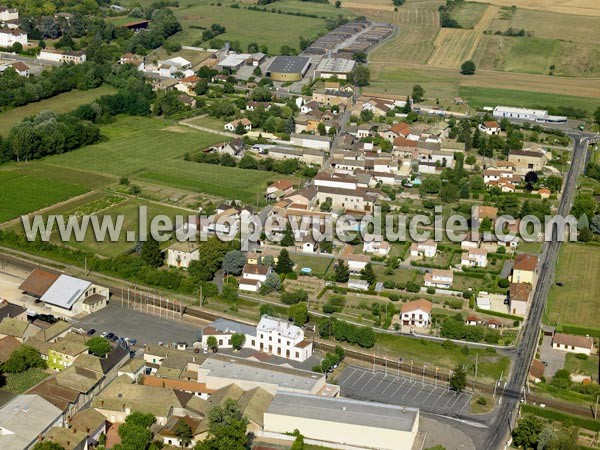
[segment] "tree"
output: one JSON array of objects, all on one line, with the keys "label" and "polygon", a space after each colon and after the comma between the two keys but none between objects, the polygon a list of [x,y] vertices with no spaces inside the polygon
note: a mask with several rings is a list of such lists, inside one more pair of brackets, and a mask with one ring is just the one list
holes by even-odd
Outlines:
[{"label": "tree", "polygon": [[369,85],[370,79],[370,73],[369,69],[366,65],[362,64],[358,64],[353,70],[350,74],[350,80],[357,86],[361,87]]},{"label": "tree", "polygon": [[428,194],[434,194],[439,192],[441,188],[441,181],[439,177],[435,176],[426,176],[422,181],[420,188],[420,190]]},{"label": "tree", "polygon": [[450,387],[454,390],[458,392],[462,392],[466,387],[467,380],[466,377],[466,373],[462,365],[457,365],[454,370],[451,376],[449,381]]},{"label": "tree", "polygon": [[21,373],[31,368],[46,368],[47,364],[42,358],[38,350],[24,344],[22,347],[18,348],[12,352],[9,358],[2,366],[2,371],[9,373]]},{"label": "tree", "polygon": [[243,135],[247,132],[245,127],[243,123],[241,121],[236,125],[235,132],[235,133],[239,135]]},{"label": "tree", "polygon": [[147,240],[143,242],[141,248],[140,255],[145,264],[151,267],[157,268],[161,266],[163,261],[163,256],[160,247],[159,242],[154,239],[151,235],[148,235]]},{"label": "tree", "polygon": [[119,426],[118,433],[121,439],[121,443],[114,446],[113,449],[118,450],[143,450],[148,449],[152,441],[153,433],[148,429],[157,419],[151,414],[146,414],[138,412],[134,412],[126,418],[124,423]]},{"label": "tree", "polygon": [[291,228],[291,225],[288,223],[285,230],[284,235],[280,243],[283,247],[288,247],[293,246],[295,242],[293,232]]},{"label": "tree", "polygon": [[296,437],[290,449],[291,450],[303,450],[304,448],[304,435],[300,434],[299,430],[295,429],[293,433]]},{"label": "tree", "polygon": [[600,106],[599,106],[594,113],[594,119],[597,124],[600,124]]},{"label": "tree", "polygon": [[343,260],[340,259],[335,267],[335,281],[340,283],[344,283],[348,282],[350,275],[349,269],[347,265],[345,264]]},{"label": "tree", "polygon": [[286,249],[282,249],[278,257],[278,260],[275,267],[275,271],[279,274],[287,274],[293,272],[294,264],[289,255],[289,253]]},{"label": "tree", "polygon": [[554,193],[558,192],[561,190],[562,184],[562,178],[559,176],[555,175],[551,175],[545,179],[544,182],[545,186],[549,189]]},{"label": "tree", "polygon": [[206,344],[208,348],[215,352],[218,350],[218,342],[216,337],[214,336],[210,336],[207,338],[207,342]]},{"label": "tree", "polygon": [[270,293],[274,291],[280,291],[282,287],[281,279],[276,273],[270,272],[266,279],[262,284],[260,290],[263,295]]},{"label": "tree", "polygon": [[525,182],[528,183],[535,184],[538,182],[539,178],[536,172],[534,171],[529,171],[525,176]]},{"label": "tree", "polygon": [[179,419],[179,420],[173,430],[175,434],[178,438],[180,442],[181,447],[184,448],[188,446],[191,442],[193,437],[193,433],[191,428],[189,424],[183,419]]},{"label": "tree", "polygon": [[259,313],[260,317],[264,316],[262,315],[273,316],[274,312],[274,310],[273,305],[269,304],[261,304],[259,309]]},{"label": "tree", "polygon": [[543,428],[543,424],[541,420],[535,416],[531,415],[526,415],[522,418],[521,418],[512,433],[513,439],[513,445],[517,447],[523,447],[524,449],[535,448],[538,437]]},{"label": "tree", "polygon": [[208,82],[205,78],[200,78],[196,85],[195,90],[196,95],[205,95],[208,91],[209,87]]},{"label": "tree", "polygon": [[224,255],[222,266],[226,273],[234,275],[240,275],[246,262],[246,256],[241,251],[237,250],[233,250]]},{"label": "tree", "polygon": [[353,52],[352,59],[358,63],[365,64],[367,63],[367,53],[363,51],[358,51],[354,53]]},{"label": "tree", "polygon": [[[451,203],[457,201],[461,196],[461,191],[457,184],[453,183],[446,183],[441,189],[439,193],[440,199],[445,203]],[[467,193],[468,195],[468,190]]]},{"label": "tree", "polygon": [[293,319],[295,325],[300,326],[300,327],[307,323],[309,319],[307,305],[304,303],[299,303],[292,305],[288,308],[288,317]]},{"label": "tree", "polygon": [[421,85],[417,84],[413,86],[412,92],[412,96],[413,100],[415,103],[419,103],[423,101],[425,92],[424,88]]},{"label": "tree", "polygon": [[102,337],[97,336],[92,338],[88,340],[86,344],[88,348],[90,353],[96,356],[101,357],[105,357],[111,350],[111,346],[108,340]]},{"label": "tree", "polygon": [[597,208],[596,201],[592,195],[588,193],[579,193],[575,198],[574,203],[572,209],[572,214],[577,218],[581,217],[584,214],[589,217],[593,217]]},{"label": "tree", "polygon": [[463,62],[461,66],[461,73],[464,75],[471,75],[475,74],[476,70],[476,66],[474,62],[469,60],[464,62]]},{"label": "tree", "polygon": [[64,447],[57,443],[49,441],[42,441],[44,442],[39,442],[34,445],[33,450],[65,450]]},{"label": "tree", "polygon": [[376,281],[376,276],[372,267],[371,263],[367,263],[365,267],[361,271],[361,278],[369,283],[369,285],[373,285]]},{"label": "tree", "polygon": [[207,438],[196,445],[195,450],[246,450],[248,446],[248,440],[247,431],[248,419],[241,412],[236,402],[231,399],[227,399],[223,402],[213,407],[208,414],[209,429]]},{"label": "tree", "polygon": [[243,346],[245,342],[245,334],[236,333],[232,335],[231,340],[231,344],[234,350],[240,350]]}]

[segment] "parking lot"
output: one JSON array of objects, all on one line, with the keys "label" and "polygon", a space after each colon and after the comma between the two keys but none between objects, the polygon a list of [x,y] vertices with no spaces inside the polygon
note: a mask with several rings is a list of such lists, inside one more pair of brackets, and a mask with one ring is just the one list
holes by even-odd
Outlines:
[{"label": "parking lot", "polygon": [[170,343],[183,341],[191,345],[200,335],[200,327],[176,320],[162,318],[122,307],[115,303],[110,303],[107,307],[80,320],[73,320],[73,326],[87,330],[94,328],[97,336],[104,331],[111,332],[120,337],[128,337],[137,339],[139,347],[145,344],[155,344],[159,342]]},{"label": "parking lot", "polygon": [[381,372],[373,372],[363,368],[348,366],[337,379],[343,396],[362,400],[373,401],[418,408],[424,411],[446,415],[468,414],[471,394],[459,393],[449,390],[446,384],[438,386],[428,381],[424,382],[390,372],[386,374]]}]

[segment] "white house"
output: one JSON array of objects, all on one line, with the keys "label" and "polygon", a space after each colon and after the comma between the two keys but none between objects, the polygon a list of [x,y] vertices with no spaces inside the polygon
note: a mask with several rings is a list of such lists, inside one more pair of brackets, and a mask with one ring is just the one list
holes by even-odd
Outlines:
[{"label": "white house", "polygon": [[239,124],[243,125],[245,131],[251,131],[252,129],[252,124],[250,120],[246,118],[241,118],[243,119],[235,120],[224,125],[224,129],[227,131],[231,132],[235,132]]},{"label": "white house", "polygon": [[36,59],[64,63],[71,63],[78,64],[82,63],[86,61],[86,53],[79,51],[67,51],[47,49],[42,49]]},{"label": "white house", "polygon": [[348,265],[349,271],[353,273],[358,273],[363,270],[366,266],[371,261],[371,257],[368,255],[361,255],[358,254],[349,256],[347,261]]},{"label": "white house", "polygon": [[330,150],[331,143],[331,139],[327,136],[319,136],[304,134],[294,134],[296,133],[290,135],[290,144],[296,146],[328,151]]},{"label": "white house", "polygon": [[434,287],[442,289],[449,289],[453,282],[453,272],[450,270],[444,270],[435,269],[428,273],[424,274],[424,283],[426,287]]},{"label": "white house", "polygon": [[496,106],[493,110],[493,117],[496,118],[518,119],[541,123],[567,123],[567,116],[555,116],[549,115],[547,110],[539,110],[524,108],[500,106]]},{"label": "white house", "polygon": [[499,124],[495,121],[484,121],[483,123],[479,125],[479,130],[487,135],[499,135],[501,131],[501,128]]},{"label": "white house", "polygon": [[429,300],[422,299],[412,301],[408,302],[403,305],[399,317],[400,324],[404,326],[410,326],[422,328],[428,327],[431,322],[431,316],[432,304]]},{"label": "white house", "polygon": [[18,9],[3,7],[5,6],[0,6],[0,21],[5,22],[18,19],[19,18],[19,14]]},{"label": "white house", "polygon": [[246,264],[243,270],[241,279],[239,281],[239,289],[244,291],[257,292],[265,281],[272,270],[270,266],[255,264]]},{"label": "white house", "polygon": [[304,333],[303,329],[285,320],[274,318],[263,314],[259,323],[256,328],[257,332],[257,350],[289,359],[300,361],[304,361],[312,355],[312,342],[304,339]]},{"label": "white house", "polygon": [[410,248],[410,253],[412,257],[419,258],[424,258],[422,257],[430,258],[434,258],[437,253],[437,242],[431,239],[424,242],[413,243]]},{"label": "white house", "polygon": [[363,291],[368,291],[369,287],[369,282],[365,280],[353,278],[350,278],[347,284],[348,289]]},{"label": "white house", "polygon": [[461,265],[465,267],[487,267],[487,250],[479,248],[470,248],[467,252],[463,252],[461,258]]},{"label": "white house", "polygon": [[529,303],[531,298],[532,290],[532,285],[528,283],[511,283],[508,292],[508,298],[510,313],[517,316],[526,317]]},{"label": "white house", "polygon": [[555,333],[552,339],[552,348],[573,353],[580,353],[588,355],[591,355],[593,348],[593,339],[588,336],[579,336],[559,333]]},{"label": "white house", "polygon": [[28,45],[27,33],[24,32],[18,29],[2,29],[0,32],[0,47],[10,47],[16,43],[18,43],[24,46]]},{"label": "white house", "polygon": [[199,246],[192,242],[176,242],[167,249],[167,265],[173,267],[182,268],[187,269],[192,261],[200,259],[200,253]]},{"label": "white house", "polygon": [[391,249],[389,242],[378,239],[370,241],[363,241],[363,252],[373,254],[377,256],[383,256],[383,257],[388,255]]}]

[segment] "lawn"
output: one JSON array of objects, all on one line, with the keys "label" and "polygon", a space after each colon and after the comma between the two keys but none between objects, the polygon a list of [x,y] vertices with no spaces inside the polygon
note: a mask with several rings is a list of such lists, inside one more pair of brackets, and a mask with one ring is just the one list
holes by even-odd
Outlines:
[{"label": "lawn", "polygon": [[506,106],[525,107],[533,108],[540,107],[542,108],[566,106],[578,108],[582,108],[591,113],[597,108],[598,103],[597,99],[572,96],[567,95],[543,93],[530,91],[515,90],[469,86],[460,86],[459,93],[462,98],[469,102],[471,106],[478,108],[486,106],[495,106],[501,104]]},{"label": "lawn", "polygon": [[110,94],[115,92],[114,88],[108,85],[104,85],[98,88],[85,91],[74,90],[48,99],[43,100],[0,113],[0,135],[7,136],[11,127],[25,118],[45,110],[52,110],[59,114],[69,112],[75,109],[80,105],[90,103],[100,96]]},{"label": "lawn", "polygon": [[23,174],[16,170],[0,170],[0,204],[2,207],[0,210],[0,223],[16,218],[23,214],[27,214],[52,205],[56,203],[87,192],[87,188],[73,184],[30,175]]},{"label": "lawn", "polygon": [[546,318],[546,323],[554,323],[588,327],[600,330],[598,319],[599,315],[600,281],[597,270],[600,266],[600,248],[596,246],[571,243],[562,243],[555,279],[563,283],[562,287],[554,285],[550,290]]},{"label": "lawn", "polygon": [[320,277],[325,276],[326,273],[333,271],[333,266],[332,262],[333,258],[298,254],[293,254],[290,256],[299,269],[307,267],[312,269],[312,274]]},{"label": "lawn", "polygon": [[44,369],[36,368],[31,368],[24,372],[15,374],[9,373],[5,373],[6,383],[1,389],[2,390],[17,394],[20,394],[25,392],[49,376]]},{"label": "lawn", "polygon": [[480,350],[471,350],[467,355],[463,354],[461,346],[445,348],[441,344],[425,340],[389,334],[377,334],[377,354],[381,356],[385,351],[390,358],[402,357],[405,362],[414,361],[415,374],[422,368],[423,364],[427,364],[429,369],[437,366],[441,368],[443,373],[447,373],[448,369],[452,369],[458,364],[466,364],[468,376],[472,377],[474,373],[475,356],[478,352],[478,374],[479,380],[485,379],[490,381],[499,377],[502,371],[507,372],[510,362],[508,357]]},{"label": "lawn", "polygon": [[598,379],[598,356],[589,356],[586,360],[578,359],[574,353],[567,353],[566,356],[564,368],[571,373],[575,374],[579,374],[589,376],[596,380]]}]

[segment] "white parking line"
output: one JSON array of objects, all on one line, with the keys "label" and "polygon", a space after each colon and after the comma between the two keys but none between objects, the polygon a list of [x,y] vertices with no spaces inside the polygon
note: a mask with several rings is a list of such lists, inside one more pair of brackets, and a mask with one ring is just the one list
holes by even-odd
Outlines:
[{"label": "white parking line", "polygon": [[358,379],[348,387],[354,387],[362,378],[367,372],[365,372],[363,371]]},{"label": "white parking line", "polygon": [[374,388],[367,390],[364,391],[366,392],[371,392],[376,391],[376,389],[384,380],[385,379],[381,379],[375,386]]},{"label": "white parking line", "polygon": [[352,368],[350,373],[350,370],[347,370],[343,372],[338,380],[340,383],[344,383],[353,377],[356,372],[356,368]]},{"label": "white parking line", "polygon": [[398,383],[391,381],[393,382],[389,382],[387,387],[386,387],[382,393],[383,396],[387,390],[391,387],[397,385]]},{"label": "white parking line", "polygon": [[402,387],[402,385],[398,385],[396,389],[390,396],[390,398],[393,398],[398,390]]},{"label": "white parking line", "polygon": [[406,398],[410,398],[409,394],[411,391],[415,386],[415,384],[411,384],[408,390],[404,392],[400,398],[402,399],[406,397]]}]

